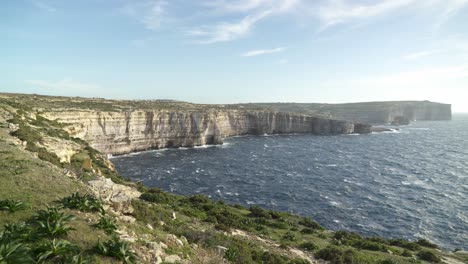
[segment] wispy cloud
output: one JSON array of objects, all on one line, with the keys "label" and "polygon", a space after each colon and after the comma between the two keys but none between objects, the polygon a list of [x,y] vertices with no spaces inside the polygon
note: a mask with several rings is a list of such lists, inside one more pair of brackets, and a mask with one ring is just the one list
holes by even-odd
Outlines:
[{"label": "wispy cloud", "polygon": [[230,41],[243,37],[249,34],[255,24],[268,16],[272,12],[268,11],[264,11],[264,12],[252,15],[247,16],[238,22],[232,23],[222,22],[214,26],[205,26],[197,29],[189,30],[188,35],[196,38],[198,43],[207,44]]},{"label": "wispy cloud", "polygon": [[409,54],[405,55],[403,58],[407,60],[411,60],[418,59],[420,58],[429,56],[434,54],[442,52],[439,50],[425,50],[427,51],[422,51]]},{"label": "wispy cloud", "polygon": [[229,0],[211,0],[204,3],[205,6],[209,7],[221,12],[247,12],[258,9],[273,9],[277,12],[281,12],[286,11],[297,5],[301,0],[239,0],[235,1]]},{"label": "wispy cloud", "polygon": [[247,53],[242,54],[243,57],[252,57],[262,55],[278,53],[282,52],[286,49],[283,47],[278,47],[280,48],[268,49],[254,50],[246,52]]},{"label": "wispy cloud", "polygon": [[435,23],[439,26],[447,21],[452,16],[468,5],[468,0],[432,0],[428,1],[408,0],[383,0],[373,1],[367,4],[363,4],[353,0],[330,0],[324,5],[313,8],[313,15],[317,16],[321,22],[321,30],[322,30],[335,25],[349,23],[386,15],[405,8],[424,9],[432,9],[439,13],[439,17],[437,18]]},{"label": "wispy cloud", "polygon": [[205,6],[211,7],[220,12],[239,13],[244,16],[237,22],[229,22],[223,21],[213,25],[207,25],[195,28],[188,31],[188,35],[195,38],[196,42],[206,44],[231,41],[244,37],[250,33],[256,24],[270,16],[286,12],[291,9],[299,3],[299,0],[246,0],[232,1],[218,0],[220,1],[206,2]]},{"label": "wispy cloud", "polygon": [[153,30],[158,30],[161,26],[164,21],[165,15],[165,9],[169,2],[162,0],[146,0],[144,1],[132,1],[123,6],[122,10],[126,15],[135,19],[144,25],[146,29]]},{"label": "wispy cloud", "polygon": [[370,4],[357,4],[356,1],[342,1],[338,0],[336,1],[328,1],[328,4],[318,8],[318,12],[316,14],[321,21],[324,28],[338,24],[347,22],[352,20],[369,18],[385,14],[395,10],[409,5],[415,2],[415,0],[386,0],[374,1]]},{"label": "wispy cloud", "polygon": [[36,80],[26,80],[25,83],[36,86],[42,90],[50,92],[54,92],[62,94],[70,93],[72,94],[77,92],[75,91],[80,91],[80,93],[85,94],[93,94],[98,91],[103,91],[103,89],[100,85],[80,82],[69,79],[64,79],[58,81]]},{"label": "wispy cloud", "polygon": [[32,3],[38,8],[44,11],[52,13],[57,11],[58,10],[54,7],[42,1],[37,0],[33,0]]}]

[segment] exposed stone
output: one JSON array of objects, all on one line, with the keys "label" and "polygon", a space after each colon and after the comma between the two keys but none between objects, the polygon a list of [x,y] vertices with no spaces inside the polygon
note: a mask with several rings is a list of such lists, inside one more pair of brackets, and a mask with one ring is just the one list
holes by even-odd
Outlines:
[{"label": "exposed stone", "polygon": [[298,114],[275,112],[263,110],[254,111],[248,110],[220,110],[208,109],[204,111],[195,111],[139,110],[115,112],[102,112],[89,110],[48,112],[43,115],[47,118],[68,124],[65,128],[72,136],[81,138],[89,142],[95,148],[106,154],[122,154],[155,148],[176,147],[190,147],[200,145],[219,144],[223,142],[223,138],[233,136],[250,134],[254,135],[296,133],[307,133],[323,135],[330,134],[348,134],[354,132],[354,122],[334,120]]},{"label": "exposed stone", "polygon": [[176,263],[182,261],[182,260],[179,256],[175,255],[169,255],[165,257],[164,260],[165,262],[170,263]]},{"label": "exposed stone", "polygon": [[135,189],[125,185],[115,184],[111,179],[105,178],[100,178],[100,179],[87,182],[94,193],[97,197],[102,199],[105,204],[110,204],[114,211],[125,214],[132,213],[134,208],[131,205],[131,200],[140,197],[141,193]]}]

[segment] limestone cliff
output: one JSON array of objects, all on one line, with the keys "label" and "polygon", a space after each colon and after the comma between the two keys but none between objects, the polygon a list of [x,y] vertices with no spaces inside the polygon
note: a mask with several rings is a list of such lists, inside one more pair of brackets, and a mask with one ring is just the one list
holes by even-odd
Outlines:
[{"label": "limestone cliff", "polygon": [[240,106],[252,108],[252,107],[267,108],[273,111],[291,112],[312,115],[319,115],[324,117],[342,120],[346,120],[356,122],[380,124],[387,123],[391,123],[400,120],[412,120],[425,121],[448,120],[452,120],[452,114],[451,105],[426,101],[386,101],[382,102],[369,102],[357,103],[335,104],[299,103],[269,103],[245,104]]},{"label": "limestone cliff", "polygon": [[223,142],[223,138],[240,135],[282,134],[289,133],[308,133],[320,135],[335,134],[347,134],[357,132],[365,132],[361,126],[356,126],[352,122],[313,117],[305,115],[266,111],[230,110],[209,110],[203,111],[148,110],[108,111],[79,110],[42,113],[46,118],[55,120],[68,125],[64,128],[73,136],[81,138],[91,143],[93,147],[107,154],[122,154],[150,149],[170,147],[188,147],[209,144],[219,144]]}]

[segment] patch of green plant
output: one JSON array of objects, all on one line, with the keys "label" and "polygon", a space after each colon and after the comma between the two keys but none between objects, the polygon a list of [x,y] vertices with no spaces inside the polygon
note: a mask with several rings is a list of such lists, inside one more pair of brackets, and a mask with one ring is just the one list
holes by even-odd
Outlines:
[{"label": "patch of green plant", "polygon": [[73,230],[75,229],[68,225],[68,223],[75,218],[73,215],[68,215],[56,207],[50,207],[45,210],[39,210],[35,218],[35,223],[37,226],[37,234],[41,236],[55,238],[67,235],[69,231]]},{"label": "patch of green plant", "polygon": [[3,236],[5,239],[22,241],[28,241],[32,239],[32,230],[31,226],[23,222],[19,223],[6,224],[2,232]]},{"label": "patch of green plant", "polygon": [[417,244],[424,247],[436,249],[438,248],[438,245],[435,244],[425,239],[418,239],[420,240],[416,241]]},{"label": "patch of green plant", "polygon": [[37,263],[42,263],[46,261],[46,260],[50,260],[55,262],[59,261],[76,254],[80,251],[79,247],[65,240],[56,240],[55,238],[51,240],[46,240],[41,243],[34,251],[36,252],[37,256]]},{"label": "patch of green plant", "polygon": [[327,247],[318,251],[315,255],[317,258],[322,259],[328,261],[332,264],[358,264],[358,258],[356,252],[350,249],[344,249],[337,246],[335,246],[331,245]]},{"label": "patch of green plant", "polygon": [[93,226],[104,231],[104,232],[108,234],[112,234],[117,230],[117,226],[113,218],[106,216],[101,215],[100,219],[99,219],[98,223],[94,224]]},{"label": "patch of green plant", "polygon": [[396,246],[413,251],[416,251],[420,249],[421,248],[420,245],[414,242],[407,241],[403,239],[391,239],[386,243],[392,246]]},{"label": "patch of green plant", "polygon": [[127,242],[122,241],[117,237],[115,237],[105,242],[99,241],[96,247],[96,251],[100,254],[107,256],[113,257],[121,261],[125,264],[129,264],[136,263],[137,258],[134,252],[130,248]]},{"label": "patch of green plant", "polygon": [[442,262],[441,258],[434,253],[434,252],[427,250],[423,250],[417,253],[417,257],[421,259],[422,260],[427,261],[433,263],[440,263]]},{"label": "patch of green plant", "polygon": [[388,250],[387,246],[380,241],[376,241],[372,239],[367,239],[362,237],[357,234],[352,232],[342,231],[338,231],[334,233],[334,238],[337,242],[339,244],[351,246],[358,249],[361,249],[373,251],[378,251],[385,252]]},{"label": "patch of green plant", "polygon": [[6,199],[8,200],[0,200],[0,211],[8,211],[11,213],[13,213],[17,211],[25,209],[26,205],[22,202],[17,200]]},{"label": "patch of green plant", "polygon": [[88,194],[81,195],[79,192],[74,192],[71,196],[65,197],[64,198],[60,200],[60,202],[65,208],[74,209],[84,212],[100,212],[101,214],[105,214],[105,211],[102,204],[102,201],[92,195]]},{"label": "patch of green plant", "polygon": [[3,232],[0,232],[0,263],[4,264],[8,264],[25,263],[23,264],[35,263],[31,255],[31,251],[25,244],[18,241],[19,240],[14,240],[9,237],[4,235]]},{"label": "patch of green plant", "polygon": [[310,229],[315,230],[324,230],[324,228],[318,224],[318,223],[314,221],[309,218],[303,217],[298,223]]},{"label": "patch of green plant", "polygon": [[313,251],[318,249],[318,246],[311,242],[305,242],[301,244],[300,245],[299,247],[305,250],[309,251]]}]

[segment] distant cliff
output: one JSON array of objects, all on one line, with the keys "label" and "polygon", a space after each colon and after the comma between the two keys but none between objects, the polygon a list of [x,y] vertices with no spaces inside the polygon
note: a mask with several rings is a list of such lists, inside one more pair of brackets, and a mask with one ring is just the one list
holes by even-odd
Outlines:
[{"label": "distant cliff", "polygon": [[359,103],[337,104],[279,103],[265,103],[240,105],[251,108],[252,107],[267,108],[276,111],[292,112],[313,115],[319,115],[328,118],[358,122],[380,124],[387,123],[391,123],[397,120],[416,120],[420,121],[443,120],[451,120],[452,116],[451,105],[426,101],[397,101],[393,102],[375,102]]},{"label": "distant cliff", "polygon": [[73,136],[82,138],[91,143],[93,147],[107,154],[122,154],[149,149],[171,147],[189,147],[208,144],[219,144],[223,142],[223,138],[231,136],[244,135],[280,134],[291,133],[308,133],[320,135],[357,133],[370,132],[370,127],[347,121],[343,121],[320,118],[298,114],[265,111],[231,110],[189,111],[163,110],[101,111],[86,110],[74,111],[58,111],[42,113],[45,117],[66,124],[65,129]]}]

